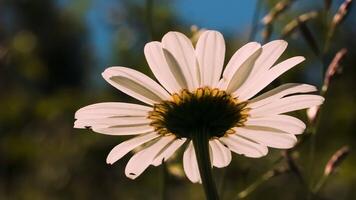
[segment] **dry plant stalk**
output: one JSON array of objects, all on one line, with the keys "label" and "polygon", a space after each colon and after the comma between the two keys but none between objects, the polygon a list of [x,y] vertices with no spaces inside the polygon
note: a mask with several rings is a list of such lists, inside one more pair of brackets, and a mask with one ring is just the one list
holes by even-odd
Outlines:
[{"label": "dry plant stalk", "polygon": [[332,22],[333,25],[336,26],[342,22],[342,21],[348,13],[349,10],[352,2],[352,0],[345,0],[341,5],[338,10],[338,11],[334,16]]},{"label": "dry plant stalk", "polygon": [[349,153],[350,152],[350,148],[347,146],[343,146],[343,147],[339,149],[339,150],[335,152],[328,162],[325,168],[324,172],[324,176],[328,176],[331,174],[335,172],[335,171],[345,159]]},{"label": "dry plant stalk", "polygon": [[266,25],[261,34],[262,34],[263,41],[264,43],[268,42],[269,39],[271,35],[273,30],[273,26],[271,24],[267,24],[269,25]]},{"label": "dry plant stalk", "polygon": [[310,20],[315,18],[319,15],[318,14],[316,11],[312,11],[305,13],[301,15],[300,15],[296,18],[291,21],[286,25],[285,26],[282,31],[282,38],[284,38],[288,36],[294,32],[300,25],[300,24],[305,23]]},{"label": "dry plant stalk", "polygon": [[262,20],[262,22],[264,25],[268,25],[270,24],[281,14],[291,5],[292,1],[290,0],[284,0],[286,1],[281,1],[276,4],[270,11]]},{"label": "dry plant stalk", "polygon": [[331,23],[330,28],[330,30],[328,36],[330,39],[333,36],[335,29],[345,18],[349,12],[351,6],[352,0],[345,0],[340,6],[337,12],[334,16]]},{"label": "dry plant stalk", "polygon": [[344,58],[347,53],[347,49],[345,48],[343,48],[336,53],[327,70],[324,77],[325,77],[323,82],[322,91],[324,93],[326,92],[329,86],[331,80],[335,74],[339,71],[341,66],[340,63],[343,58]]},{"label": "dry plant stalk", "polygon": [[190,38],[190,39],[195,46],[201,34],[205,31],[207,30],[203,28],[200,28],[196,25],[192,25],[190,28],[192,35]]},{"label": "dry plant stalk", "polygon": [[324,174],[316,185],[313,191],[314,194],[317,194],[324,185],[331,174],[333,174],[336,170],[346,158],[350,151],[349,147],[347,146],[343,146],[343,147],[336,151],[332,156],[326,165],[324,170]]},{"label": "dry plant stalk", "polygon": [[266,172],[258,179],[242,191],[238,193],[235,199],[243,199],[245,198],[258,188],[261,184],[271,179],[272,178],[287,172],[290,170],[288,167],[286,167],[280,166],[282,167],[275,168],[270,170]]},{"label": "dry plant stalk", "polygon": [[272,24],[278,16],[279,16],[288,9],[293,1],[291,0],[285,0],[277,3],[261,21],[265,26],[264,30],[262,32],[262,37],[264,42],[267,42],[269,39],[272,33],[273,28],[272,25]]},{"label": "dry plant stalk", "polygon": [[306,113],[307,113],[307,117],[310,124],[314,124],[319,114],[320,108],[320,106],[316,106],[309,108]]}]

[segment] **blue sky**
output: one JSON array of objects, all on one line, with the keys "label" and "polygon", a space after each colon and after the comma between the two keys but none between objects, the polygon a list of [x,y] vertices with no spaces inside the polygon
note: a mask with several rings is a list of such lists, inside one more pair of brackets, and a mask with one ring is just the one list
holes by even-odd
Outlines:
[{"label": "blue sky", "polygon": [[[195,24],[201,27],[218,30],[229,33],[234,32],[243,32],[250,22],[251,22],[256,0],[226,0],[222,1],[210,0],[177,0],[172,1],[171,5],[176,15],[184,24],[191,25]],[[106,21],[107,14],[108,14],[107,10],[114,6],[120,6],[117,0],[108,0],[104,1],[96,0],[92,0],[89,4],[89,8],[84,17],[87,26],[89,31],[89,35],[96,55],[97,64],[101,66],[106,66],[110,61],[112,55],[111,52],[113,41],[116,36],[115,33],[116,30],[109,26]],[[59,5],[64,7],[71,6],[71,1],[59,0]]]},{"label": "blue sky", "polygon": [[[177,0],[171,1],[157,0],[153,0],[154,3],[165,2],[170,2],[169,6],[172,8],[179,20],[188,26],[193,25],[197,25],[200,27],[219,30],[225,34],[225,35],[230,33],[234,34],[241,33],[247,35],[250,31],[251,27],[250,26],[255,8],[256,4],[256,0]],[[112,56],[112,45],[117,36],[116,33],[117,30],[111,26],[107,24],[108,11],[113,8],[120,8],[120,0],[79,0],[75,1],[67,0],[57,0],[60,7],[65,8],[80,4],[88,6],[83,13],[83,18],[89,31],[90,40],[96,57],[97,65],[104,67],[109,63]],[[304,0],[302,12],[309,10],[313,3]],[[338,0],[333,2],[334,10],[336,10],[343,0]],[[319,3],[321,9],[323,6],[321,0]],[[136,0],[140,2],[145,3],[145,0]],[[293,5],[294,7],[298,7],[298,5]]]},{"label": "blue sky", "polygon": [[180,19],[189,24],[196,24],[201,27],[212,29],[216,29],[222,31],[233,32],[237,31],[241,32],[243,28],[245,28],[249,22],[251,22],[252,17],[255,7],[256,0],[226,0],[222,1],[210,0],[176,0],[173,6]]}]

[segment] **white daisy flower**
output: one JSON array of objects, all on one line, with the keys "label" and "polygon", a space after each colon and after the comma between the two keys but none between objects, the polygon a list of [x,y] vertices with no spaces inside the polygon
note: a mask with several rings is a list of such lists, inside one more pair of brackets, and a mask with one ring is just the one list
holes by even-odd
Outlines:
[{"label": "white daisy flower", "polygon": [[283,149],[292,148],[297,141],[296,135],[303,133],[306,127],[302,121],[285,113],[320,105],[324,100],[322,96],[302,93],[316,92],[316,88],[312,85],[293,83],[288,83],[255,97],[260,91],[285,72],[303,61],[304,57],[298,56],[287,59],[275,65],[277,60],[285,50],[288,43],[280,39],[270,42],[262,46],[256,42],[250,42],[239,49],[232,57],[223,71],[225,52],[225,44],[223,36],[218,31],[206,31],[200,36],[195,48],[186,36],[178,32],[170,32],[165,35],[161,42],[154,41],[146,44],[144,51],[148,64],[159,83],[140,72],[126,67],[110,67],[103,72],[104,79],[119,90],[141,101],[147,105],[117,102],[98,103],[84,107],[77,111],[75,115],[75,128],[89,128],[96,132],[111,135],[134,135],[136,136],[114,147],[107,157],[107,163],[112,164],[134,149],[141,146],[141,150],[133,155],[126,166],[125,175],[133,180],[151,165],[157,166],[171,157],[177,149],[187,143],[183,158],[183,165],[185,173],[191,182],[201,182],[198,164],[194,148],[199,142],[201,138],[208,138],[211,165],[219,168],[227,166],[231,161],[231,151],[249,157],[258,158],[266,155],[269,147]]}]

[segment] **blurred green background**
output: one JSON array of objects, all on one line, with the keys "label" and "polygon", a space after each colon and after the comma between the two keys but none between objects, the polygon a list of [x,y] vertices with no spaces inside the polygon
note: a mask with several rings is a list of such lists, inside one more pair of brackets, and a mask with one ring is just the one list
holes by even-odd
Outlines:
[{"label": "blurred green background", "polygon": [[[273,9],[278,1],[236,1],[180,1],[136,0],[132,1],[58,0],[0,0],[0,199],[39,199],[203,199],[202,185],[190,183],[181,173],[181,154],[162,167],[151,167],[134,182],[124,176],[124,168],[130,156],[126,156],[114,165],[107,165],[105,159],[111,148],[127,138],[101,135],[90,131],[73,129],[74,114],[77,109],[92,103],[110,101],[136,101],[111,87],[101,77],[101,72],[107,67],[113,65],[129,66],[152,76],[143,55],[143,47],[146,42],[159,39],[168,31],[177,30],[193,37],[191,26],[196,25],[200,28],[217,29],[224,34],[227,45],[226,61],[242,45],[250,40],[264,42],[282,37],[285,26],[302,14],[311,11],[316,11],[319,15],[298,26],[292,33],[283,38],[289,42],[289,46],[283,58],[296,55],[304,55],[308,60],[274,82],[271,87],[288,82],[306,82],[322,87],[323,72],[341,47],[349,50],[340,63],[342,70],[334,77],[326,94],[326,101],[322,109],[316,135],[304,134],[305,142],[297,146],[290,155],[302,175],[302,179],[291,170],[263,181],[245,199],[356,199],[356,157],[352,149],[356,146],[356,88],[356,16],[352,9],[348,10],[348,15],[336,28],[327,49],[325,45],[332,18],[343,0],[283,1],[291,6],[277,14],[267,29],[260,20]],[[271,169],[290,169],[292,165],[288,164],[288,156],[280,158],[284,151],[271,149],[269,155],[260,159],[245,158],[235,154],[229,167],[214,170],[222,199],[234,199],[239,192],[243,191]],[[344,145],[349,145],[351,152],[315,195],[309,195],[306,188],[314,187],[322,176],[326,164],[332,155]],[[307,121],[304,110],[297,115]],[[266,30],[270,33],[269,37],[261,35]]]}]

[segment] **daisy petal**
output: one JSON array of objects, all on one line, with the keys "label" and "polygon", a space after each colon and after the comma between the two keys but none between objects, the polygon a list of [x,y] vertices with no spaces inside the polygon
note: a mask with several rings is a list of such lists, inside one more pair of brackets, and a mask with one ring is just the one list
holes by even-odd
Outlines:
[{"label": "daisy petal", "polygon": [[234,73],[240,67],[243,62],[247,59],[256,51],[260,48],[261,48],[261,45],[259,43],[255,42],[251,42],[246,44],[237,50],[231,58],[226,66],[223,73],[223,77],[227,79],[230,79],[233,72]]},{"label": "daisy petal", "polygon": [[286,115],[273,115],[269,116],[254,118],[249,118],[245,123],[246,126],[255,126],[268,127],[280,130],[288,133],[295,134],[295,135],[303,133],[306,127],[306,125],[300,120],[294,117]]},{"label": "daisy petal", "polygon": [[309,108],[313,106],[317,106],[322,104],[324,100],[325,99],[321,96],[317,95],[295,95],[291,96],[285,97],[284,98],[276,100],[273,102],[254,109],[249,110],[249,114],[253,117],[263,116],[270,115],[275,115],[303,109]]},{"label": "daisy petal", "polygon": [[162,46],[160,42],[155,41],[153,42],[147,43],[144,48],[144,50],[145,56],[151,70],[157,79],[170,93],[174,93],[178,92],[183,88],[187,88],[187,84],[182,73],[179,68],[177,69],[171,67],[176,67],[176,65],[168,65],[168,64],[164,56]]},{"label": "daisy petal", "polygon": [[212,152],[212,160],[213,166],[220,168],[228,166],[230,163],[232,158],[230,150],[223,145],[222,145],[220,141],[216,139],[214,139],[209,141],[209,144],[211,148]]},{"label": "daisy petal", "polygon": [[75,119],[90,119],[107,118],[114,117],[135,116],[140,116],[144,117],[147,116],[148,112],[152,110],[152,108],[150,107],[130,103],[112,102],[107,102],[105,103],[98,103],[86,106],[78,110],[75,114]]},{"label": "daisy petal", "polygon": [[262,52],[258,59],[256,61],[251,73],[249,75],[247,79],[238,89],[235,93],[240,96],[242,96],[245,92],[250,90],[251,86],[252,88],[260,78],[265,76],[266,73],[278,59],[280,57],[287,47],[288,43],[282,40],[274,40],[262,46]]},{"label": "daisy petal", "polygon": [[204,31],[200,37],[196,45],[196,54],[199,66],[200,71],[201,85],[202,87],[207,86],[213,87],[213,88],[217,86],[223,67],[225,55],[225,42],[223,37],[220,32],[214,31]]},{"label": "daisy petal", "polygon": [[194,183],[201,182],[199,170],[195,153],[194,147],[192,142],[190,142],[187,148],[184,153],[183,158],[183,167],[186,175],[190,181]]},{"label": "daisy petal", "polygon": [[137,147],[160,136],[159,134],[153,132],[153,133],[144,134],[125,141],[114,147],[110,152],[107,157],[106,162],[109,164],[113,164],[124,156],[129,152],[136,148]]},{"label": "daisy petal", "polygon": [[242,137],[236,134],[231,134],[227,136],[219,138],[230,150],[238,154],[240,154],[244,155],[248,157],[258,158],[266,155],[269,149],[265,146]]},{"label": "daisy petal", "polygon": [[146,133],[154,131],[154,128],[151,126],[147,124],[142,125],[138,125],[134,124],[135,125],[117,125],[109,127],[100,127],[102,126],[96,127],[98,126],[91,127],[92,130],[98,133],[110,135],[136,135],[144,133]]},{"label": "daisy petal", "polygon": [[249,127],[245,127],[235,128],[237,136],[238,135],[244,137],[253,141],[255,141],[263,145],[275,148],[286,149],[293,147],[297,141],[297,138],[292,134],[288,134],[279,130],[265,127]]},{"label": "daisy petal", "polygon": [[123,67],[110,67],[103,72],[102,75],[106,81],[116,88],[125,93],[145,103],[152,105],[163,100],[167,100],[170,99],[170,96],[160,85],[144,74],[135,70],[129,68]]},{"label": "daisy petal", "polygon": [[267,92],[251,100],[249,100],[249,107],[252,108],[256,108],[263,105],[270,103],[283,97],[289,95],[299,93],[303,93],[314,92],[318,89],[314,86],[306,84],[291,83],[287,83],[282,85]]},{"label": "daisy petal", "polygon": [[264,74],[263,78],[259,77],[259,78],[255,80],[254,85],[250,87],[248,91],[241,92],[241,94],[237,93],[239,92],[237,90],[235,95],[239,95],[240,99],[245,100],[247,100],[254,96],[259,92],[282,74],[298,64],[305,60],[305,58],[301,56],[297,56],[288,59],[278,64],[269,70]]},{"label": "daisy petal", "polygon": [[76,120],[74,124],[74,128],[80,128],[95,127],[97,128],[101,127],[106,128],[115,126],[130,125],[142,125],[146,124],[147,125],[152,121],[146,118],[148,117],[120,117],[118,118],[108,118],[88,119],[80,119]]},{"label": "daisy petal", "polygon": [[282,40],[274,40],[262,46],[262,52],[255,65],[257,67],[254,67],[252,76],[255,75],[262,74],[266,71],[270,69],[273,65],[283,53],[287,47],[288,43],[286,41]]},{"label": "daisy petal", "polygon": [[194,48],[189,38],[181,33],[177,32],[167,32],[162,39],[162,45],[165,51],[164,52],[168,65],[172,65],[171,68],[176,68],[180,67],[183,74],[187,83],[188,89],[193,90],[199,87],[200,78],[199,77],[199,70],[197,64],[197,60],[196,60]]},{"label": "daisy petal", "polygon": [[160,151],[168,144],[173,140],[175,139],[175,136],[171,135],[169,136],[164,136],[155,143],[148,147],[135,154],[129,161],[126,166],[125,171],[126,176],[131,179],[135,179],[136,178],[141,174],[142,174],[145,169],[149,167],[153,160]]},{"label": "daisy petal", "polygon": [[171,144],[167,145],[167,147],[157,156],[155,158],[152,163],[152,165],[157,166],[158,166],[170,158],[177,149],[183,145],[186,140],[186,138],[180,138],[182,139],[177,139],[172,142]]},{"label": "daisy petal", "polygon": [[[233,77],[238,77],[239,79],[243,79],[243,81],[236,80],[232,81],[235,82],[236,88],[240,86],[248,76],[249,72],[250,73],[253,66],[254,62],[247,62],[247,60],[252,58],[250,57],[254,55],[260,48],[261,50],[261,46],[259,43],[255,42],[250,42],[239,49],[237,50],[228,63],[223,73],[223,77],[219,83],[219,88],[225,90],[232,80]],[[243,65],[244,69],[240,69]]]},{"label": "daisy petal", "polygon": [[235,72],[232,76],[226,87],[226,91],[227,93],[231,93],[237,90],[245,81],[253,68],[253,66],[256,60],[261,53],[263,49],[259,48],[246,60],[241,65]]}]

